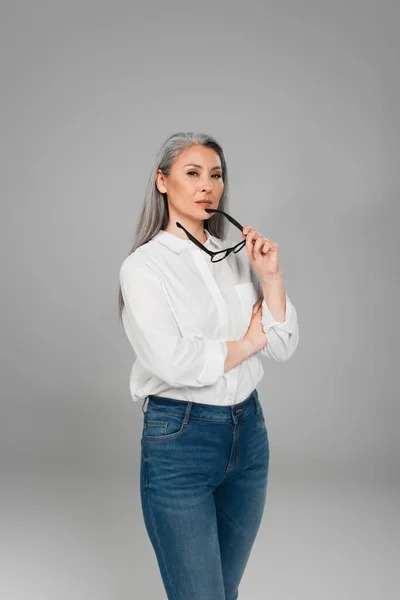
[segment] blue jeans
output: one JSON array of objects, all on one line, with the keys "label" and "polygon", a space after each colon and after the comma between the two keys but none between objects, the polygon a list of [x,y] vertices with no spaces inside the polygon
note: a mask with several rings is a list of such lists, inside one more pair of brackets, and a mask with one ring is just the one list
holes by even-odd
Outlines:
[{"label": "blue jeans", "polygon": [[141,444],[141,465],[140,482],[141,502],[145,525],[156,556],[163,583],[169,600],[237,600],[238,588],[262,519],[266,498],[269,461],[269,445],[266,425],[257,390],[255,388],[247,399],[235,405],[223,406],[196,403],[153,395],[148,396],[147,410],[144,414]]}]

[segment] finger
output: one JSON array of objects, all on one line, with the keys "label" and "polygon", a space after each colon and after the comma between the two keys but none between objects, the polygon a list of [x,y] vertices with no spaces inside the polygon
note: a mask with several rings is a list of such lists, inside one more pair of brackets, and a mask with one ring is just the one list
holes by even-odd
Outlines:
[{"label": "finger", "polygon": [[262,252],[265,256],[268,253],[272,246],[272,243],[269,241],[268,241],[264,243],[262,248]]},{"label": "finger", "polygon": [[252,311],[253,316],[260,308],[262,303],[262,299],[259,299],[254,305]]},{"label": "finger", "polygon": [[248,234],[246,237],[246,247],[248,255],[250,260],[254,260],[255,258],[255,243],[259,236],[258,232],[256,230],[252,229]]},{"label": "finger", "polygon": [[249,225],[244,225],[241,232],[246,238],[247,236],[247,234],[251,231],[252,227]]},{"label": "finger", "polygon": [[246,235],[246,242],[250,248],[253,244],[253,238],[256,236],[258,236],[258,232],[253,228],[249,228],[249,229]]},{"label": "finger", "polygon": [[258,237],[260,238],[256,239],[253,250],[254,254],[254,255],[256,258],[259,254],[264,244],[264,240],[262,237]]}]

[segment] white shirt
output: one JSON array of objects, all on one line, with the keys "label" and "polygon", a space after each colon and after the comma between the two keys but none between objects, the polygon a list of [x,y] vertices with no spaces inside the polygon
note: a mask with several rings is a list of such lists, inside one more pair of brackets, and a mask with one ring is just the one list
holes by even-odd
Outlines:
[{"label": "white shirt", "polygon": [[[222,405],[233,405],[247,398],[264,376],[263,359],[270,358],[279,361],[287,361],[297,348],[299,334],[296,310],[286,293],[286,318],[284,322],[274,320],[265,301],[262,302],[262,322],[268,341],[266,346],[224,374],[224,364],[227,354],[226,341],[241,340],[249,327],[253,305],[263,295],[261,281],[249,262],[246,247],[219,262],[213,263],[210,256],[191,241],[182,239],[162,229],[154,237],[125,258],[121,266],[119,277],[125,305],[122,314],[124,329],[136,356],[130,375],[130,391],[133,401],[144,399],[150,394],[199,403]],[[238,241],[222,240],[205,231],[207,236],[206,247],[214,251],[234,246]]]}]

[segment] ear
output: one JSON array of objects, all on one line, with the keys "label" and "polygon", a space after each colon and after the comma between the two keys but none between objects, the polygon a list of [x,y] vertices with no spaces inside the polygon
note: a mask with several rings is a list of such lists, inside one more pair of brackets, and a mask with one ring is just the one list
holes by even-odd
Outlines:
[{"label": "ear", "polygon": [[155,183],[157,188],[160,193],[166,193],[166,190],[164,182],[164,175],[160,169],[158,169],[156,173],[155,179]]}]

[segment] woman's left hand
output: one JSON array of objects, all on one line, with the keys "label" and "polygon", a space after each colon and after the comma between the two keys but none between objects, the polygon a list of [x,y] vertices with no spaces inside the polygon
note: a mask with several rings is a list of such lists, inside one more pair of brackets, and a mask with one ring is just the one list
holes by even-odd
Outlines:
[{"label": "woman's left hand", "polygon": [[279,255],[278,244],[268,239],[261,236],[261,234],[249,225],[244,225],[241,235],[246,239],[246,248],[250,262],[256,272],[259,276],[261,281],[266,280],[270,277],[279,273]]}]

